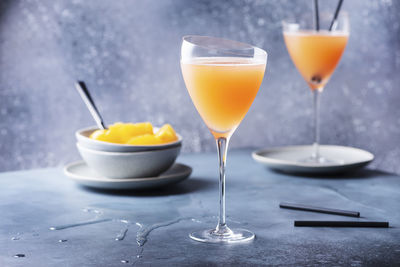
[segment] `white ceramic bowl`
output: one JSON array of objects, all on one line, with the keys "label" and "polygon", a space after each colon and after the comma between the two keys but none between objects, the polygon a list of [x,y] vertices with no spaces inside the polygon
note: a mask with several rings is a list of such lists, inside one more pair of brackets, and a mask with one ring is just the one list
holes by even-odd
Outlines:
[{"label": "white ceramic bowl", "polygon": [[[178,140],[170,143],[158,145],[134,145],[118,144],[106,142],[90,139],[89,137],[93,131],[98,130],[98,127],[90,127],[88,128],[81,129],[75,132],[75,135],[79,143],[86,148],[100,151],[113,152],[134,152],[143,151],[160,150],[176,146],[181,146],[182,141],[182,137],[177,133]],[[154,129],[157,130],[157,128]]]},{"label": "white ceramic bowl", "polygon": [[82,157],[90,168],[91,168],[100,175],[110,178],[123,178],[148,177],[157,176],[172,166],[180,151],[181,145],[170,146],[164,149],[152,150],[153,151],[130,152],[109,152],[94,150],[85,147],[79,143],[77,143],[77,147]]}]

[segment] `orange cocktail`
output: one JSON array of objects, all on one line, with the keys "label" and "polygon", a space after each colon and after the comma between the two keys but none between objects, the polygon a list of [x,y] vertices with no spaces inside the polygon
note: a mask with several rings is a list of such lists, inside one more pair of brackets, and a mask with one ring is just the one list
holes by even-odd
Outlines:
[{"label": "orange cocktail", "polygon": [[339,61],[347,43],[349,35],[348,33],[323,31],[299,31],[297,32],[284,32],[284,39],[288,50],[292,60],[303,77],[307,82],[311,89],[316,89],[323,88],[326,84],[334,71]]},{"label": "orange cocktail", "polygon": [[251,59],[243,58],[232,58],[228,57],[210,58],[205,57],[181,62],[182,71],[186,86],[193,102],[196,108],[204,121],[215,137],[230,135],[238,126],[250,107],[260,87],[263,78],[266,65],[265,62],[258,62]]},{"label": "orange cocktail", "polygon": [[[349,38],[349,22],[346,12],[339,15],[340,3],[337,8],[334,15],[324,13],[319,15],[317,0],[315,5],[316,14],[312,21],[307,17],[299,16],[295,22],[283,21],[283,35],[287,49],[292,60],[298,70],[308,84],[313,93],[314,99],[313,103],[314,109],[314,152],[308,159],[300,160],[314,164],[330,164],[332,161],[321,156],[319,152],[319,97],[334,71],[344,51]],[[325,25],[331,25],[325,28]]]},{"label": "orange cocktail", "polygon": [[215,228],[192,232],[189,236],[196,241],[210,243],[229,243],[246,242],[254,239],[255,234],[245,229],[231,229],[227,226],[225,212],[225,170],[228,146],[230,138],[247,112],[256,96],[262,82],[267,62],[267,53],[263,50],[248,44],[215,37],[190,35],[183,38],[181,49],[181,69],[186,86],[192,100],[198,112],[214,136],[217,146],[219,165],[219,214],[218,223]]}]

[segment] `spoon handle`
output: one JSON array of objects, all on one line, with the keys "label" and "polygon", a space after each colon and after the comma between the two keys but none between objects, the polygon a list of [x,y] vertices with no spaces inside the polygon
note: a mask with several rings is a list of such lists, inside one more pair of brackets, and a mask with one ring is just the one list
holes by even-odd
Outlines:
[{"label": "spoon handle", "polygon": [[84,82],[82,81],[78,81],[74,84],[81,97],[85,103],[94,119],[96,121],[97,125],[100,129],[107,129],[99,112]]}]

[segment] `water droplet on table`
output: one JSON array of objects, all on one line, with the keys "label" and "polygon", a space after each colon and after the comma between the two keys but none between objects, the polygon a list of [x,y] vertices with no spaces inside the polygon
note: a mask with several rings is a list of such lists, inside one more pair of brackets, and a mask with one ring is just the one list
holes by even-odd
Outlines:
[{"label": "water droplet on table", "polygon": [[129,263],[129,261],[127,260],[121,260],[121,263]]},{"label": "water droplet on table", "polygon": [[121,231],[117,236],[115,239],[116,241],[120,241],[124,240],[125,237],[128,231],[128,228],[122,230]]},{"label": "water droplet on table", "polygon": [[20,237],[21,233],[19,232],[17,232],[16,235],[11,238],[11,240],[15,240],[13,241],[17,240],[20,240]]},{"label": "water droplet on table", "polygon": [[189,219],[193,222],[200,223],[201,223],[203,222],[199,220],[194,218]]},{"label": "water droplet on table", "polygon": [[90,208],[85,208],[81,210],[88,213],[102,214],[102,212],[98,210]]},{"label": "water droplet on table", "polygon": [[58,240],[59,243],[63,243],[69,241],[66,239],[62,239]]},{"label": "water droplet on table", "polygon": [[13,256],[16,258],[20,258],[25,257],[25,254],[17,254]]}]

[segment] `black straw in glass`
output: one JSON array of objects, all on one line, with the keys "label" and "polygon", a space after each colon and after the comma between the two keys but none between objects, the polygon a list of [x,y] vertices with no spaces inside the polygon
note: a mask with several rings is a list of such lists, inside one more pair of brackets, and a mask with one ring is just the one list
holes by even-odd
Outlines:
[{"label": "black straw in glass", "polygon": [[315,27],[316,31],[319,31],[320,28],[319,23],[319,15],[318,0],[314,0],[314,9],[315,23]]},{"label": "black straw in glass", "polygon": [[354,211],[348,211],[346,210],[334,209],[307,205],[292,203],[283,202],[279,204],[280,208],[282,208],[298,210],[316,212],[330,214],[346,216],[355,217],[360,217],[360,212]]},{"label": "black straw in glass", "polygon": [[329,28],[329,31],[332,31],[333,27],[335,24],[337,20],[342,4],[343,0],[339,0],[337,7],[335,11],[334,16]]},{"label": "black straw in glass", "polygon": [[388,228],[389,226],[389,222],[364,221],[294,221],[294,226],[299,227],[364,227],[383,228]]}]

